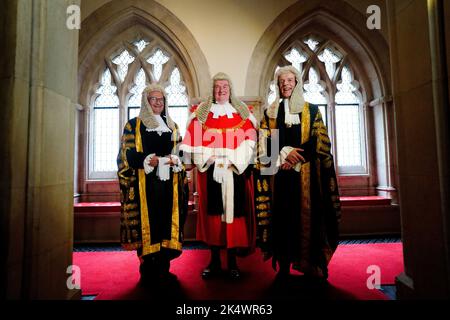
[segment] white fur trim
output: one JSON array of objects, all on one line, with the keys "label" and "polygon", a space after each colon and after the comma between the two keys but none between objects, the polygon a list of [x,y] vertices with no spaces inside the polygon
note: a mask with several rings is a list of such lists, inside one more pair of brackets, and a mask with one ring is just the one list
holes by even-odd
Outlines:
[{"label": "white fur trim", "polygon": [[224,180],[221,184],[222,198],[224,214],[223,213],[220,219],[228,224],[233,223],[234,217],[234,187],[233,172],[231,169],[225,168]]},{"label": "white fur trim", "polygon": [[256,142],[252,140],[246,140],[240,144],[238,148],[234,149],[222,148],[213,148],[200,146],[196,147],[192,147],[185,144],[181,144],[180,149],[182,151],[187,152],[192,154],[192,159],[194,163],[197,167],[200,172],[205,172],[209,168],[209,164],[206,162],[213,156],[218,157],[225,158],[236,167],[238,175],[242,173],[248,166],[254,154]]}]

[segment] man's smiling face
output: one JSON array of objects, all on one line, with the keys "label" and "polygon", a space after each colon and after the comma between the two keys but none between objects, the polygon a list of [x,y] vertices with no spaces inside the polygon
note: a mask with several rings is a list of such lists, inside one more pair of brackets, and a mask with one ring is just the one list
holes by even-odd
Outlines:
[{"label": "man's smiling face", "polygon": [[221,104],[223,104],[229,101],[230,95],[230,88],[229,84],[227,80],[216,80],[214,83],[214,96],[216,103]]},{"label": "man's smiling face", "polygon": [[283,98],[289,98],[292,94],[294,87],[295,89],[296,83],[296,79],[294,74],[290,72],[283,74],[279,76],[278,81],[279,83],[280,93]]}]

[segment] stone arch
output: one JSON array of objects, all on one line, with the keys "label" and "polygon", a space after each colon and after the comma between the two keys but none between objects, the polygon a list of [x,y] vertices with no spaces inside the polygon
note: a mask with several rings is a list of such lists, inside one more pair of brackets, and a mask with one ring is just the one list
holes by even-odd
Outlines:
[{"label": "stone arch", "polygon": [[78,76],[79,90],[78,94],[80,105],[88,106],[89,90],[96,80],[94,73],[98,72],[91,67],[103,62],[103,54],[107,50],[109,41],[117,41],[117,35],[127,35],[127,30],[140,29],[144,34],[146,30],[151,30],[160,37],[181,60],[182,67],[186,68],[186,74],[190,76],[186,81],[191,98],[206,96],[209,88],[210,73],[207,61],[196,40],[184,24],[168,10],[155,1],[121,0],[107,3],[88,16],[82,23],[79,41],[79,69]]},{"label": "stone arch", "polygon": [[[83,20],[79,36],[78,65],[78,90],[77,95],[79,106],[77,117],[76,168],[75,177],[75,193],[80,195],[81,200],[91,199],[93,201],[118,201],[116,181],[109,180],[112,176],[104,179],[89,181],[89,128],[90,122],[89,111],[95,87],[99,80],[100,66],[105,66],[105,57],[109,56],[116,48],[115,44],[129,40],[133,35],[146,36],[157,38],[159,42],[163,43],[173,56],[177,65],[182,73],[189,97],[194,101],[209,94],[211,77],[207,61],[195,38],[183,23],[172,13],[154,0],[113,0],[100,7]],[[90,197],[91,190],[102,190],[102,195]]]},{"label": "stone arch", "polygon": [[283,51],[293,38],[313,33],[331,40],[346,51],[367,94],[367,102],[390,95],[391,80],[389,76],[390,67],[389,58],[389,47],[380,32],[367,29],[364,15],[342,0],[327,0],[319,2],[311,0],[301,0],[292,5],[279,15],[276,19],[266,30],[258,42],[252,55],[247,72],[246,85],[246,95],[264,97],[267,91],[267,86],[278,58],[278,54]]},{"label": "stone arch", "polygon": [[396,147],[392,138],[395,134],[393,107],[391,92],[391,69],[389,51],[389,46],[381,33],[377,30],[369,30],[366,26],[366,17],[360,12],[343,0],[325,0],[321,1],[307,0],[301,0],[296,2],[281,13],[265,31],[255,47],[247,71],[245,92],[246,96],[258,96],[265,102],[268,91],[268,87],[280,55],[296,39],[312,34],[332,41],[346,53],[361,86],[367,126],[366,132],[368,144],[369,175],[356,177],[345,176],[340,178],[341,185],[354,186],[343,190],[349,194],[379,194],[388,196],[396,200],[396,179],[394,171],[396,167]]}]

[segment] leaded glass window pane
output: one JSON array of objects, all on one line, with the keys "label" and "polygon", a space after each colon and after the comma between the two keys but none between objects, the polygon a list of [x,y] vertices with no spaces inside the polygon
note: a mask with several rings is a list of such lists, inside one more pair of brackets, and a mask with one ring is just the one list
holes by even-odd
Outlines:
[{"label": "leaded glass window pane", "polygon": [[128,65],[133,62],[135,58],[131,56],[127,50],[123,50],[119,55],[112,59],[112,62],[117,65],[117,69],[120,80],[123,82],[128,72]]},{"label": "leaded glass window pane", "polygon": [[327,122],[327,116],[326,105],[319,105],[319,109],[322,116],[323,121],[326,126],[328,127]]},{"label": "leaded glass window pane", "polygon": [[[364,114],[361,110],[363,99],[359,83],[355,79],[351,68],[347,59],[346,54],[338,49],[336,45],[315,35],[311,35],[300,40],[311,50],[298,43],[298,39],[294,41],[290,50],[282,54],[279,61],[284,63],[285,59],[301,72],[304,84],[304,97],[307,102],[318,105],[324,122],[327,128],[334,128],[329,133],[336,147],[337,164],[340,173],[355,174],[367,173],[366,144]],[[276,85],[271,81],[268,86],[267,101],[269,105],[276,99]],[[304,70],[305,65],[309,68],[305,74]]]},{"label": "leaded glass window pane", "polygon": [[316,51],[320,43],[319,41],[311,37],[309,37],[303,41],[312,51]]},{"label": "leaded glass window pane", "polygon": [[184,136],[186,130],[186,126],[188,117],[188,107],[176,106],[174,107],[169,107],[168,109],[170,117],[171,117],[178,126],[180,131],[181,136]]},{"label": "leaded glass window pane", "polygon": [[363,152],[362,145],[362,138],[363,136],[361,130],[359,105],[336,105],[336,133],[337,155],[338,162],[340,167],[356,167],[360,168],[364,167],[362,152]]},{"label": "leaded glass window pane", "polygon": [[186,94],[186,87],[182,84],[181,80],[181,76],[178,68],[175,68],[172,73],[170,77],[170,85],[166,87],[166,92],[168,96],[168,106],[188,106],[188,98]]},{"label": "leaded glass window pane", "polygon": [[[100,77],[100,83],[95,93],[90,114],[89,145],[89,179],[107,179],[116,177],[117,168],[116,159],[119,148],[121,130],[127,121],[139,115],[142,101],[142,92],[148,83],[158,83],[166,88],[167,108],[170,115],[179,126],[182,136],[184,133],[188,115],[188,105],[189,99],[186,85],[183,81],[181,72],[174,62],[175,58],[168,54],[162,47],[144,39],[138,39],[129,43],[136,48],[123,48],[115,55],[107,58],[107,67]],[[164,69],[169,67],[168,72]]]},{"label": "leaded glass window pane", "polygon": [[337,87],[337,91],[335,100],[337,104],[359,104],[360,102],[359,94],[358,90],[359,86],[358,82],[353,80],[353,77],[351,71],[348,66],[344,66],[342,70],[341,77],[341,81],[338,82],[336,86]]},{"label": "leaded glass window pane", "polygon": [[285,57],[301,74],[302,70],[302,64],[308,60],[308,54],[302,50],[299,50],[295,48],[294,47],[291,51],[286,54],[285,53]]},{"label": "leaded glass window pane", "polygon": [[131,107],[141,107],[142,93],[145,88],[146,84],[146,78],[144,70],[140,68],[135,78],[135,84],[130,91],[132,94],[128,102],[128,106]]},{"label": "leaded glass window pane", "polygon": [[327,104],[327,99],[325,95],[325,87],[322,81],[320,81],[320,77],[318,73],[314,67],[311,67],[309,71],[309,76],[308,80],[304,85],[304,97],[307,102],[318,105],[323,104]]},{"label": "leaded glass window pane", "polygon": [[138,49],[139,52],[142,52],[149,43],[145,40],[141,39],[141,40],[134,42],[134,46]]},{"label": "leaded glass window pane", "polygon": [[128,120],[134,118],[138,116],[140,111],[140,107],[129,107],[128,110]]},{"label": "leaded glass window pane", "polygon": [[188,102],[188,98],[186,92],[186,88],[183,84],[181,80],[181,75],[178,68],[175,68],[172,73],[170,77],[170,85],[166,87],[166,91],[168,98],[169,113],[172,118],[179,126],[181,135],[184,135],[186,129],[186,125],[188,114],[187,110]]},{"label": "leaded glass window pane", "polygon": [[273,102],[274,102],[276,98],[275,85],[273,82],[271,85],[270,83],[269,89],[269,93],[267,101],[270,106]]},{"label": "leaded glass window pane", "polygon": [[93,152],[93,162],[94,166],[93,170],[97,172],[103,172],[116,171],[117,169],[116,158],[119,147],[119,108],[108,109],[104,109],[94,109],[93,140],[94,145]]},{"label": "leaded glass window pane", "polygon": [[147,59],[147,62],[153,65],[153,73],[154,79],[157,83],[159,81],[161,76],[162,72],[163,65],[169,61],[170,57],[166,54],[160,49],[157,49],[151,57]]},{"label": "leaded glass window pane", "polygon": [[117,138],[119,135],[119,100],[116,94],[117,88],[111,83],[111,74],[108,68],[103,73],[100,86],[96,91],[98,95],[94,102],[93,123],[93,170],[101,172],[108,171],[115,171],[117,166],[115,159],[119,145],[119,142]]},{"label": "leaded glass window pane", "polygon": [[333,79],[336,69],[336,64],[340,61],[342,60],[342,54],[338,51],[335,49],[331,47],[326,47],[318,56],[319,60],[325,64],[326,71],[330,79]]}]

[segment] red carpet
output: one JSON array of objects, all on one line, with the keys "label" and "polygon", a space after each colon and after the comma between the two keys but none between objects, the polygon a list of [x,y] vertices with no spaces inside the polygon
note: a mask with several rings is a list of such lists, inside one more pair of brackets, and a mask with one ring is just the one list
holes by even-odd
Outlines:
[{"label": "red carpet", "polygon": [[[381,272],[381,284],[394,284],[394,278],[403,271],[402,243],[392,243],[390,244],[356,244],[339,246],[329,266],[329,284],[325,286],[315,285],[305,282],[301,274],[294,271],[290,282],[281,286],[277,281],[270,261],[262,262],[261,256],[258,252],[246,258],[239,259],[239,264],[242,274],[242,279],[236,282],[232,282],[225,278],[213,279],[206,281],[202,280],[200,276],[201,271],[206,265],[209,259],[209,250],[185,250],[179,258],[174,260],[171,265],[171,271],[177,275],[179,281],[175,288],[171,288],[167,293],[173,299],[202,300],[248,300],[271,299],[338,299],[382,300],[388,298],[377,289],[369,290],[366,284],[368,278],[367,267],[371,265],[379,265]],[[144,288],[139,285],[138,259],[135,252],[75,252],[73,256],[74,264],[81,268],[81,287],[83,295],[97,295],[96,300],[108,300],[151,299],[155,297],[149,289]],[[162,294],[158,292],[158,298]]]}]

